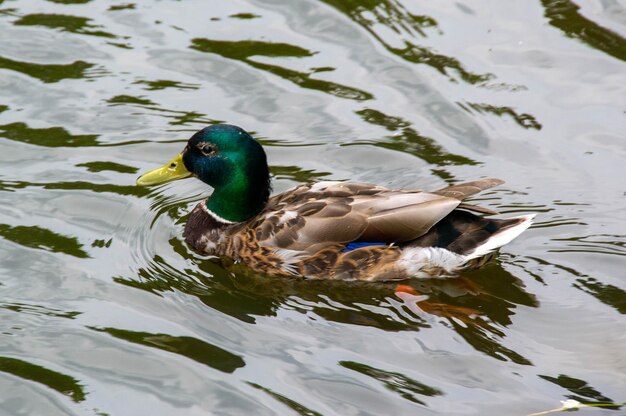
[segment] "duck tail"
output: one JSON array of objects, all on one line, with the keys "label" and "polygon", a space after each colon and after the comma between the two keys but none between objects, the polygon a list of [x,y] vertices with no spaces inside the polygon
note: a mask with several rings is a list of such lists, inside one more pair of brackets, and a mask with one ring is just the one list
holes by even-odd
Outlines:
[{"label": "duck tail", "polygon": [[467,266],[472,265],[478,259],[489,259],[491,254],[504,245],[509,243],[523,232],[529,228],[536,214],[530,214],[512,218],[491,220],[499,228],[483,242],[464,254]]},{"label": "duck tail", "polygon": [[[408,264],[413,260],[412,253],[417,252],[429,253],[427,264],[442,268],[440,275],[451,274],[480,267],[492,259],[499,248],[510,242],[528,228],[532,223],[535,214],[503,219],[487,218],[479,216],[465,210],[455,210],[429,230],[426,234],[408,244],[405,256]],[[440,255],[441,259],[434,257],[435,253]],[[412,265],[410,271],[416,268]]]}]

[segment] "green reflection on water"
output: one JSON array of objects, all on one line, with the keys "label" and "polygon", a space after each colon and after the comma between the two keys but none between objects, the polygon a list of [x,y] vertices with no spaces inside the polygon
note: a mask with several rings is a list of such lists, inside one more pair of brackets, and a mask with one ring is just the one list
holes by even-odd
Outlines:
[{"label": "green reflection on water", "polygon": [[130,10],[132,10],[136,8],[136,5],[132,3],[129,3],[127,4],[113,5],[109,7],[108,11]]},{"label": "green reflection on water", "polygon": [[200,84],[193,84],[180,82],[169,80],[155,80],[151,81],[147,80],[140,80],[133,83],[134,84],[143,84],[147,86],[143,89],[150,91],[161,90],[168,88],[174,88],[180,90],[195,90],[200,88]]},{"label": "green reflection on water", "polygon": [[338,97],[362,101],[372,99],[373,95],[367,92],[354,88],[331,82],[311,78],[311,73],[300,72],[274,65],[257,62],[249,59],[254,56],[281,57],[310,57],[314,53],[301,47],[283,43],[277,43],[258,41],[222,41],[197,38],[192,40],[191,48],[203,52],[214,53],[226,58],[238,60],[258,69],[272,73],[301,87],[321,91]]},{"label": "green reflection on water", "polygon": [[[587,383],[586,381],[568,376],[561,373],[558,377],[553,377],[545,375],[539,375],[539,377],[559,386],[574,394],[565,396],[570,399],[576,400],[582,403],[587,404],[615,403],[615,401],[605,396]],[[617,406],[604,407],[606,408],[616,410],[620,409],[620,406],[616,405]]]},{"label": "green reflection on water", "polygon": [[60,393],[70,397],[75,402],[80,402],[85,400],[86,394],[76,378],[66,375],[19,359],[0,356],[0,371],[10,374],[23,379],[33,381],[44,385]]},{"label": "green reflection on water", "polygon": [[107,100],[107,103],[112,104],[134,104],[147,106],[150,105],[156,105],[156,103],[142,97],[138,97],[127,95],[119,95],[111,98]]},{"label": "green reflection on water", "polygon": [[155,348],[180,355],[220,371],[228,373],[233,373],[237,368],[245,367],[245,362],[241,357],[216,346],[195,338],[186,336],[174,336],[166,334],[141,332],[125,330],[114,328],[101,328],[89,327],[94,330],[107,333],[117,338],[125,340],[133,343]]},{"label": "green reflection on water", "polygon": [[206,114],[193,111],[177,111],[171,110],[150,108],[153,110],[159,111],[163,117],[173,119],[167,123],[173,126],[186,126],[192,124],[198,124],[204,127],[208,124],[216,124],[223,121],[208,118]]},{"label": "green reflection on water", "polygon": [[600,282],[593,278],[586,279],[577,279],[576,287],[592,295],[605,304],[612,307],[622,314],[626,314],[626,291],[620,288],[610,284],[605,284]]},{"label": "green reflection on water", "polygon": [[601,51],[621,60],[626,61],[626,40],[616,32],[609,30],[586,18],[579,13],[580,7],[570,0],[541,0],[542,4],[545,8],[545,16],[549,19],[549,23],[562,31],[569,37],[580,40],[593,48]]},{"label": "green reflection on water", "polygon": [[387,141],[379,140],[371,142],[372,145],[412,154],[431,164],[440,166],[449,165],[475,165],[479,163],[464,156],[452,154],[447,152],[431,138],[421,135],[417,131],[410,127],[410,123],[401,118],[387,115],[377,110],[371,109],[366,109],[355,112],[366,122],[384,127],[388,130],[394,132],[398,132],[391,136],[386,136]]},{"label": "green reflection on water", "polygon": [[112,238],[107,240],[101,239],[97,239],[92,242],[91,246],[94,247],[104,248],[108,248],[110,247],[112,242]]},{"label": "green reflection on water", "polygon": [[481,114],[486,113],[492,114],[499,117],[505,116],[505,115],[510,117],[520,126],[527,129],[541,130],[542,126],[536,119],[534,116],[526,113],[518,114],[513,108],[506,106],[496,106],[484,103],[474,103],[470,102],[464,103],[456,102],[460,107],[469,112],[468,107]]},{"label": "green reflection on water", "polygon": [[13,311],[19,313],[23,313],[35,315],[40,315],[65,318],[69,319],[73,319],[77,316],[81,314],[81,312],[75,311],[64,311],[54,308],[45,306],[29,304],[19,303],[0,303],[0,308]]},{"label": "green reflection on water", "polygon": [[368,20],[363,16],[366,12],[374,18],[375,22],[385,25],[395,32],[399,33],[413,29],[418,33],[425,36],[424,28],[438,27],[437,21],[431,17],[420,15],[416,15],[409,13],[401,3],[393,0],[346,0],[342,1],[336,0],[323,0],[324,3],[330,4],[334,7],[354,18],[363,19],[362,23],[373,24],[374,20]]},{"label": "green reflection on water", "polygon": [[96,161],[79,164],[74,165],[80,167],[86,167],[88,171],[93,172],[109,171],[113,171],[123,173],[135,173],[140,169],[118,163],[102,161]]},{"label": "green reflection on water", "polygon": [[253,56],[282,57],[309,57],[314,54],[310,51],[301,47],[283,43],[278,43],[259,41],[223,41],[198,38],[192,40],[191,48],[204,52],[215,53],[224,57],[243,61]]},{"label": "green reflection on water", "polygon": [[426,403],[416,397],[416,395],[429,396],[429,397],[443,395],[442,391],[436,388],[414,380],[402,374],[383,370],[369,366],[364,364],[351,361],[339,361],[339,365],[346,368],[363,374],[379,381],[388,389],[399,394],[404,398],[415,403],[426,405]]},{"label": "green reflection on water", "polygon": [[312,183],[332,174],[329,172],[321,172],[314,170],[306,170],[296,166],[278,166],[274,165],[270,167],[270,172],[273,178],[280,180],[281,179],[288,179],[300,183]]},{"label": "green reflection on water", "polygon": [[0,113],[1,113],[8,110],[10,108],[6,105],[0,105]]},{"label": "green reflection on water", "polygon": [[0,56],[0,68],[16,71],[40,80],[45,83],[52,83],[60,81],[64,79],[77,79],[86,78],[86,71],[95,65],[81,60],[68,64],[39,64],[28,62],[13,60]]},{"label": "green reflection on water", "polygon": [[20,26],[42,26],[52,28],[58,28],[64,31],[79,34],[103,37],[112,38],[116,38],[116,36],[108,32],[94,29],[102,26],[89,24],[93,19],[82,17],[58,14],[30,14],[22,17],[13,24]]},{"label": "green reflection on water", "polygon": [[476,74],[465,70],[461,63],[455,58],[435,53],[425,47],[422,47],[405,40],[405,48],[395,48],[387,45],[388,50],[407,61],[419,64],[425,64],[435,68],[438,72],[451,78],[449,73],[449,69],[455,70],[463,80],[471,84],[483,83],[496,77],[492,74]]},{"label": "green reflection on water", "polygon": [[117,42],[107,42],[107,44],[123,49],[126,49],[129,50],[134,48],[131,45]]},{"label": "green reflection on water", "polygon": [[261,16],[251,13],[236,13],[238,14],[233,14],[229,16],[231,18],[248,20],[251,19],[260,18]]},{"label": "green reflection on water", "polygon": [[98,193],[104,193],[108,192],[120,195],[128,195],[140,197],[150,194],[150,190],[140,186],[130,185],[98,184],[84,181],[64,182],[40,183],[34,183],[22,181],[0,181],[0,191],[6,191],[11,192],[20,189],[31,187],[40,187],[44,189],[61,190],[86,190]]},{"label": "green reflection on water", "polygon": [[80,258],[86,258],[90,256],[82,249],[83,245],[79,243],[76,237],[68,237],[38,226],[13,226],[6,224],[0,224],[0,236],[8,240],[26,247],[40,249],[47,251],[68,254]]},{"label": "green reflection on water", "polygon": [[613,285],[601,283],[596,279],[586,274],[580,272],[573,268],[539,258],[529,256],[528,258],[533,260],[542,265],[548,265],[567,273],[577,277],[576,282],[573,286],[578,289],[593,296],[601,302],[616,309],[620,314],[626,314],[626,291]]},{"label": "green reflection on water", "polygon": [[321,414],[308,408],[293,400],[285,396],[275,392],[270,389],[255,383],[247,382],[247,384],[268,394],[275,399],[288,407],[293,410],[299,415],[306,416],[321,416]]},{"label": "green reflection on water", "polygon": [[151,192],[150,191],[134,185],[130,185],[126,186],[122,185],[104,184],[97,184],[89,182],[79,181],[72,182],[61,182],[38,184],[30,184],[36,186],[41,186],[45,189],[72,190],[87,190],[99,193],[111,192],[120,195],[130,195],[139,197],[147,195]]},{"label": "green reflection on water", "polygon": [[204,126],[208,124],[216,124],[223,121],[208,118],[206,114],[193,111],[179,111],[162,108],[158,106],[158,104],[142,97],[138,97],[127,95],[119,95],[106,100],[112,106],[128,105],[133,106],[137,106],[147,110],[154,111],[151,114],[171,119],[173,119],[167,123],[173,125],[179,125],[200,124]]},{"label": "green reflection on water", "polygon": [[365,29],[382,45],[390,52],[409,62],[427,65],[435,69],[442,74],[448,76],[450,80],[454,80],[448,72],[452,70],[459,74],[462,80],[471,84],[480,84],[496,77],[492,74],[477,74],[467,71],[459,61],[455,58],[434,52],[426,47],[420,46],[412,41],[403,39],[403,47],[393,47],[376,32],[375,27],[378,24],[384,25],[396,34],[404,33],[413,39],[415,35],[411,30],[420,35],[425,37],[424,28],[437,26],[436,20],[427,16],[417,16],[410,13],[398,2],[393,0],[320,0],[335,8]]},{"label": "green reflection on water", "polygon": [[0,137],[4,137],[11,140],[47,147],[67,147],[94,146],[99,144],[97,139],[100,135],[74,135],[70,133],[63,127],[35,128],[31,128],[25,123],[20,122],[10,123],[11,124],[0,125]]},{"label": "green reflection on water", "polygon": [[501,361],[505,361],[509,360],[517,364],[524,365],[533,365],[532,362],[515,351],[494,340],[494,334],[504,338],[504,333],[491,325],[485,325],[485,329],[475,326],[471,327],[453,320],[451,323],[456,333],[460,335],[467,343],[477,350]]}]

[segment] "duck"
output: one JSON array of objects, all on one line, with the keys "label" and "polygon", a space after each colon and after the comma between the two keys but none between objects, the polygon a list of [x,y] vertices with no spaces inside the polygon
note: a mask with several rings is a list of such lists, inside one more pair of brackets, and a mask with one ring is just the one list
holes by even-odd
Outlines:
[{"label": "duck", "polygon": [[141,175],[137,180],[137,186],[152,186],[193,176],[213,188],[213,193],[194,207],[184,225],[183,238],[192,249],[203,255],[229,259],[236,264],[240,263],[252,272],[268,276],[365,281],[396,281],[417,278],[455,277],[462,272],[483,266],[494,257],[499,248],[513,240],[531,225],[534,214],[502,219],[489,217],[498,213],[490,209],[465,202],[466,198],[504,183],[501,179],[488,178],[459,183],[429,192],[418,189],[392,189],[369,183],[346,181],[325,181],[300,185],[271,197],[271,179],[266,155],[261,144],[242,128],[227,124],[213,124],[194,133],[180,154],[163,166]]}]

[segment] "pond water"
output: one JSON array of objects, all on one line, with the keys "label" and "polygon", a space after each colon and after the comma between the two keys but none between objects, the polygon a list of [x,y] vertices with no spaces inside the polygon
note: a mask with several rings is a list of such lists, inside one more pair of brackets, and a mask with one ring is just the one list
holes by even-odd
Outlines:
[{"label": "pond water", "polygon": [[[559,400],[574,399],[586,404],[626,402],[626,4],[617,0],[499,0],[417,2],[406,0],[297,0],[208,1],[0,0],[0,415],[431,415],[524,415],[560,407]],[[322,179],[351,179],[395,187],[435,188],[481,177],[501,177],[506,183],[474,199],[506,215],[538,213],[536,223],[486,267],[451,280],[405,282],[423,297],[395,291],[396,285],[270,279],[226,270],[217,262],[194,254],[182,241],[182,228],[189,210],[211,190],[195,179],[148,189],[134,186],[138,173],[161,165],[178,153],[194,130],[219,121],[237,124],[254,133],[267,149],[275,191]],[[626,407],[582,409],[579,414],[621,414]]]}]

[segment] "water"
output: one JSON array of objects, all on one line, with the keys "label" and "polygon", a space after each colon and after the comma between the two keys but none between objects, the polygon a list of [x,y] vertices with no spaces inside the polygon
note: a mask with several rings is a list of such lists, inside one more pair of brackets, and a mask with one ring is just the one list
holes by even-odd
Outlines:
[{"label": "water", "polygon": [[[299,0],[106,2],[99,0],[0,0],[0,415],[202,415],[206,414],[409,415],[523,415],[555,408],[570,397],[585,403],[626,402],[626,221],[626,65],[626,5],[614,0],[575,2],[567,0],[449,2]],[[137,173],[160,165],[180,151],[193,130],[223,120],[253,131],[266,147],[277,193],[299,183],[324,179],[354,179],[388,186],[433,188],[480,177],[502,177],[507,183],[480,196],[480,203],[506,214],[537,212],[537,224],[503,251],[495,263],[455,280],[409,282],[420,295],[394,292],[395,284],[288,281],[230,272],[190,251],[180,239],[186,215],[210,190],[199,181],[187,180],[152,189],[135,187]],[[625,409],[585,408],[580,414],[621,414]]]}]

